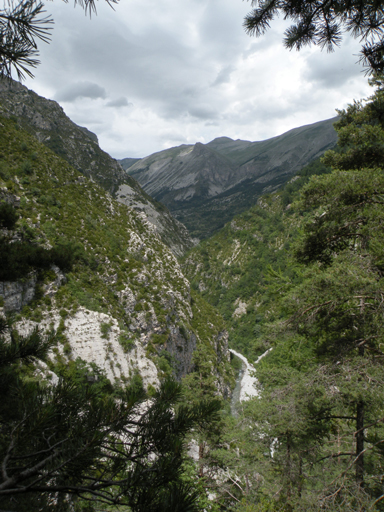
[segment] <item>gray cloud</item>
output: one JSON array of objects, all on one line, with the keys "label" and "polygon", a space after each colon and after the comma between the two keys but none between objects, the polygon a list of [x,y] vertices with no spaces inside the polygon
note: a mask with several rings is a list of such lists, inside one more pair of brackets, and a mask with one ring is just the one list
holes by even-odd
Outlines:
[{"label": "gray cloud", "polygon": [[72,83],[57,91],[57,92],[54,98],[57,101],[69,102],[73,102],[80,98],[85,98],[96,99],[100,98],[104,99],[107,97],[106,90],[95,83],[93,83],[86,81],[80,82]]},{"label": "gray cloud", "polygon": [[191,116],[204,120],[212,120],[217,119],[218,115],[217,111],[213,109],[208,106],[194,106],[196,107],[191,107],[188,112]]},{"label": "gray cloud", "polygon": [[133,104],[129,102],[128,101],[126,97],[121,97],[114,100],[109,101],[106,103],[106,107],[112,107],[116,108],[129,106],[133,106]]},{"label": "gray cloud", "polygon": [[361,74],[362,68],[356,65],[357,57],[350,59],[351,55],[350,40],[343,47],[335,50],[332,54],[328,54],[328,59],[324,59],[320,53],[314,54],[311,58],[307,60],[307,68],[303,75],[307,82],[314,83],[326,89],[333,88],[340,88],[349,80]]},{"label": "gray cloud", "polygon": [[228,83],[230,80],[231,74],[235,71],[235,67],[233,65],[229,65],[222,68],[217,75],[216,78],[212,84],[212,87],[223,84],[224,83]]},{"label": "gray cloud", "polygon": [[249,11],[249,4],[230,0],[165,0],[160,4],[147,0],[134,2],[120,2],[113,12],[104,1],[98,3],[98,15],[89,20],[80,9],[74,9],[62,2],[47,3],[45,7],[51,11],[56,22],[51,44],[41,46],[41,64],[36,71],[36,79],[25,84],[41,94],[65,103],[66,113],[75,121],[97,133],[101,147],[116,157],[143,156],[165,148],[169,144],[208,141],[223,135],[236,139],[261,140],[281,133],[291,128],[334,116],[335,108],[343,108],[347,102],[366,96],[369,90],[356,62],[359,42],[346,40],[342,47],[330,55],[315,48],[306,48],[300,52],[285,50],[281,40],[287,23],[279,18],[266,35],[258,39],[247,36],[242,27],[243,16]]}]

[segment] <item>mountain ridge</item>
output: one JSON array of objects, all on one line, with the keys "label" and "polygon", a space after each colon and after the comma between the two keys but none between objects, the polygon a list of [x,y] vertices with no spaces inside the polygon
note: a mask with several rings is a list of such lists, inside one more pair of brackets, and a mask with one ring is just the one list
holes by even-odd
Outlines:
[{"label": "mountain ridge", "polygon": [[272,138],[256,142],[236,140],[223,136],[215,139],[206,144],[181,145],[158,152],[141,159],[127,168],[127,173],[138,181],[146,192],[169,208],[174,217],[186,225],[193,237],[207,238],[235,216],[255,204],[259,196],[273,191],[286,182],[297,171],[335,145],[337,139],[333,124],[337,118],[333,118],[299,127]]},{"label": "mountain ridge", "polygon": [[193,246],[193,242],[186,228],[178,221],[172,217],[167,208],[153,199],[144,191],[136,180],[125,172],[119,163],[99,147],[97,136],[85,127],[78,126],[69,119],[60,105],[54,101],[41,97],[18,82],[7,80],[0,80],[0,114],[8,118],[15,117],[21,127],[87,177],[99,184],[121,202],[143,212],[155,227],[162,241],[170,247],[177,256],[181,256],[184,252]]}]

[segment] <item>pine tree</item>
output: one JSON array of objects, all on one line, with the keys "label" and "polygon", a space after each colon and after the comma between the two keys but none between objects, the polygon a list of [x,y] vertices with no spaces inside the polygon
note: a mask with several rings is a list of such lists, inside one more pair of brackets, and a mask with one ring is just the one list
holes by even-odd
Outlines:
[{"label": "pine tree", "polygon": [[[70,372],[64,372],[57,384],[50,384],[48,379],[37,378],[36,365],[41,361],[49,363],[48,354],[56,340],[55,332],[45,337],[37,329],[23,337],[9,325],[5,317],[0,315],[0,463],[2,469],[0,477],[0,501],[2,509],[16,512],[42,510],[54,501],[58,510],[67,511],[67,496],[77,497],[87,501],[115,505],[124,505],[137,512],[185,512],[198,510],[197,504],[198,492],[182,478],[187,436],[192,430],[199,436],[200,429],[207,430],[212,422],[216,422],[222,402],[213,398],[202,399],[188,405],[184,404],[181,384],[166,379],[152,398],[148,398],[141,386],[134,385],[118,389],[116,393],[84,381]],[[19,218],[12,207],[3,203],[0,207],[0,225],[12,229]],[[1,242],[3,249],[13,245],[5,236]],[[35,270],[27,252],[27,271]],[[2,260],[2,270],[8,276],[7,260]]]},{"label": "pine tree", "polygon": [[321,0],[310,1],[304,0],[253,0],[252,5],[256,6],[245,18],[244,25],[247,32],[257,36],[263,35],[270,27],[271,21],[281,13],[285,19],[291,20],[295,23],[285,31],[284,43],[287,48],[300,50],[305,45],[314,44],[331,51],[340,44],[343,32],[349,32],[352,36],[366,42],[361,49],[361,59],[370,72],[384,72],[384,39],[383,34],[384,12],[384,5],[383,1],[339,0],[330,0],[325,2]]},{"label": "pine tree", "polygon": [[30,336],[22,337],[11,331],[11,341],[0,338],[0,391],[3,398],[0,405],[0,423],[1,427],[0,454],[2,469],[0,484],[0,499],[3,506],[7,505],[7,510],[23,510],[23,495],[28,497],[28,510],[33,510],[33,504],[54,496],[74,495],[90,501],[130,506],[134,511],[196,511],[196,492],[181,480],[186,435],[192,430],[207,426],[217,413],[221,403],[213,400],[201,402],[195,406],[181,405],[181,386],[173,381],[165,381],[153,398],[148,399],[142,389],[130,388],[120,390],[118,400],[114,395],[101,394],[90,384],[86,386],[66,379],[53,386],[33,379],[30,366],[36,359],[45,359],[55,337],[44,338],[35,330]]},{"label": "pine tree", "polygon": [[[12,0],[5,2],[3,9],[0,9],[0,77],[5,77],[10,78],[14,69],[19,80],[25,79],[25,75],[33,77],[31,69],[36,67],[39,63],[37,42],[41,41],[49,44],[53,20],[50,16],[45,16],[44,4],[39,0],[22,0],[16,3]],[[78,4],[84,8],[86,12],[96,12],[95,0],[75,0],[75,5]],[[110,5],[117,2],[119,0],[107,0]]]},{"label": "pine tree", "polygon": [[255,500],[263,494],[279,497],[279,506],[284,510],[366,510],[382,510],[383,496],[382,488],[384,392],[383,344],[384,320],[383,310],[384,198],[384,172],[382,168],[383,102],[382,78],[376,76],[372,83],[378,88],[374,95],[365,102],[357,102],[341,112],[336,128],[339,134],[339,148],[325,154],[324,163],[334,168],[330,173],[312,177],[300,192],[301,199],[292,205],[292,210],[301,214],[300,227],[293,250],[299,269],[295,282],[276,272],[271,272],[270,290],[278,289],[281,293],[272,295],[280,311],[280,319],[264,327],[264,334],[274,340],[275,346],[270,356],[256,368],[263,390],[260,399],[251,401],[245,413],[248,420],[248,435],[264,446],[266,454],[273,445],[274,453],[269,462],[258,456],[255,461],[265,479]]}]

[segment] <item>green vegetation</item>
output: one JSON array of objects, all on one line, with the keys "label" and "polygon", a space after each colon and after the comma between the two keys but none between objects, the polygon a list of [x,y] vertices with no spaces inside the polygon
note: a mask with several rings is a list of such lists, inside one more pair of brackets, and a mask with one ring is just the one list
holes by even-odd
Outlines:
[{"label": "green vegetation", "polygon": [[[95,511],[94,506],[99,502],[125,510],[199,511],[196,501],[200,495],[184,475],[183,439],[192,429],[205,430],[216,417],[219,405],[217,401],[206,401],[197,407],[180,404],[181,386],[167,379],[146,405],[145,413],[141,410],[144,400],[148,400],[140,383],[133,379],[132,386],[117,390],[119,399],[113,396],[109,383],[96,367],[89,368],[85,362],[79,361],[53,369],[61,378],[56,386],[33,378],[32,361],[47,360],[47,353],[53,338],[42,338],[36,329],[30,336],[23,338],[12,332],[10,342],[0,335],[0,386],[2,398],[0,409],[1,438],[0,449],[3,470],[1,479],[0,496],[2,507],[23,511],[51,509],[51,497],[54,492],[61,511],[76,508],[79,512],[87,502],[89,510]],[[1,335],[5,330],[5,322],[1,321]]]},{"label": "green vegetation", "polygon": [[[1,505],[12,511],[49,510],[53,493],[57,493],[56,509],[94,512],[100,508],[128,511],[294,512],[383,510],[384,377],[383,366],[384,173],[382,169],[384,132],[384,85],[380,76],[372,82],[378,90],[368,102],[357,102],[338,114],[339,147],[299,171],[280,191],[262,196],[252,208],[231,220],[220,232],[190,252],[182,263],[191,283],[191,290],[174,257],[149,229],[141,215],[114,201],[110,194],[65,161],[65,133],[49,139],[55,154],[25,131],[17,119],[2,117],[0,128],[0,280],[24,284],[36,280],[33,300],[13,317],[0,318],[0,408],[2,481],[0,487]],[[274,349],[256,366],[261,396],[239,406],[237,418],[231,416],[227,400],[241,361],[227,358],[228,328],[230,345],[253,360],[268,349]],[[86,332],[102,344],[111,373],[78,356]],[[88,330],[76,340],[67,334],[77,314]],[[152,362],[157,366],[160,386],[149,382]],[[196,464],[186,456],[186,443],[199,454]],[[108,175],[102,184],[114,191],[114,176]],[[43,326],[23,336],[21,330],[36,323]],[[211,229],[209,215],[203,216],[202,229]],[[7,309],[7,296],[0,296],[0,306]],[[174,376],[183,377],[181,385],[171,381]],[[96,317],[96,333],[89,328]]]},{"label": "green vegetation", "polygon": [[[122,185],[129,191],[129,195],[119,194],[119,200],[133,206],[139,206],[159,221],[159,231],[162,241],[177,254],[183,254],[185,250],[193,245],[187,230],[179,225],[169,213],[166,207],[154,200],[142,190],[138,183],[123,171],[119,164],[99,147],[96,135],[73,123],[65,114],[60,106],[54,102],[41,97],[32,91],[16,85],[11,81],[4,81],[0,102],[0,115],[12,120],[17,130],[21,128],[40,141],[57,155],[78,171],[75,184],[82,188],[87,186],[87,177],[115,196]],[[12,150],[22,153],[17,167],[10,169],[6,161],[0,161],[0,176],[10,188],[15,188],[12,178],[16,172],[22,186],[26,185],[32,195],[43,204],[48,203],[59,208],[63,205],[54,191],[47,192],[33,178],[33,170],[39,166],[39,149],[24,138],[22,130],[19,141]],[[41,120],[37,125],[35,121],[37,117]],[[76,204],[69,198],[70,203]],[[21,103],[22,109],[18,108]]]},{"label": "green vegetation", "polygon": [[[192,335],[197,346],[203,345],[211,356],[210,372],[223,381],[230,378],[225,375],[227,368],[213,348],[223,327],[222,318],[212,316],[207,330],[205,303],[200,298],[192,305],[188,285],[170,251],[151,233],[140,215],[113,200],[100,186],[85,179],[72,167],[20,128],[14,119],[1,118],[0,153],[7,180],[1,175],[0,221],[3,237],[1,242],[2,258],[2,279],[23,284],[33,275],[37,279],[34,298],[20,313],[7,319],[14,322],[12,331],[0,316],[0,384],[3,400],[0,409],[1,440],[0,457],[4,469],[0,489],[1,505],[11,511],[49,510],[51,497],[54,492],[56,510],[96,511],[102,502],[109,509],[153,511],[199,510],[202,502],[209,511],[204,484],[197,485],[197,470],[186,462],[185,438],[193,431],[201,435],[215,424],[221,403],[210,395],[192,404],[185,404],[184,388],[171,380],[179,362],[165,348],[171,330],[179,332],[185,346]],[[140,335],[153,332],[151,357],[158,367],[161,384],[157,390],[149,383],[146,391],[137,367],[130,365],[128,373],[112,383],[96,364],[76,357],[76,346],[79,341],[68,336],[69,326],[81,306],[86,317],[93,311],[101,312],[98,336],[103,339],[111,362],[117,369],[123,361],[114,359],[111,341],[117,330],[117,339],[127,356],[135,361]],[[42,329],[24,337],[17,332],[21,321],[40,323]],[[8,298],[1,296],[1,306],[6,305]],[[193,328],[191,311],[196,311]],[[53,332],[44,336],[43,328]]]},{"label": "green vegetation", "polygon": [[289,250],[299,231],[302,213],[295,212],[291,205],[297,193],[309,180],[312,175],[328,174],[331,170],[318,159],[305,167],[288,183],[278,192],[262,197],[256,206],[236,217],[218,233],[209,239],[202,242],[184,258],[183,268],[194,289],[199,290],[201,295],[219,310],[225,319],[230,331],[231,347],[254,359],[269,347],[261,326],[267,321],[269,322],[279,315],[270,298],[273,293],[273,282],[276,274],[290,280],[297,280],[299,271]]},{"label": "green vegetation", "polygon": [[261,198],[257,206],[237,218],[221,232],[190,253],[183,265],[205,298],[221,310],[230,326],[230,342],[253,358],[270,346],[274,349],[257,365],[257,375],[262,387],[260,397],[243,404],[238,418],[227,418],[220,439],[210,446],[210,470],[226,469],[226,477],[216,489],[216,500],[225,510],[248,511],[383,511],[382,471],[384,434],[383,419],[383,304],[382,300],[383,272],[384,174],[382,168],[382,158],[384,87],[379,76],[372,82],[378,90],[367,102],[357,102],[341,113],[336,127],[339,134],[339,150],[327,152],[322,165],[307,168],[281,192]]},{"label": "green vegetation", "polygon": [[[9,179],[6,183],[0,179],[0,185],[7,186],[9,198],[16,194],[22,199],[16,209],[0,201],[3,227],[13,228],[12,232],[2,238],[1,251],[2,261],[7,263],[2,268],[2,280],[14,280],[27,276],[32,268],[50,269],[52,262],[67,274],[67,281],[59,290],[54,299],[56,307],[74,311],[80,305],[92,310],[114,315],[119,321],[131,323],[131,317],[125,311],[119,293],[128,286],[134,294],[148,302],[152,297],[152,291],[143,288],[140,275],[149,276],[148,265],[158,278],[151,280],[157,288],[158,301],[164,303],[164,313],[167,312],[167,291],[170,286],[183,287],[181,294],[187,298],[188,292],[185,284],[176,274],[163,245],[152,236],[149,253],[141,251],[132,241],[136,233],[141,233],[145,240],[149,236],[139,216],[123,205],[112,201],[109,195],[101,188],[92,182],[79,180],[80,174],[18,127],[14,120],[2,118],[0,147],[2,167],[7,169]],[[26,160],[34,162],[26,184],[21,185],[20,175],[22,164]],[[161,277],[163,271],[168,277],[167,287],[163,285]],[[9,235],[18,239],[11,244],[7,243]],[[34,311],[43,305],[37,300],[33,307]],[[145,304],[138,301],[137,309],[144,308]],[[4,275],[5,266],[8,270]]]}]

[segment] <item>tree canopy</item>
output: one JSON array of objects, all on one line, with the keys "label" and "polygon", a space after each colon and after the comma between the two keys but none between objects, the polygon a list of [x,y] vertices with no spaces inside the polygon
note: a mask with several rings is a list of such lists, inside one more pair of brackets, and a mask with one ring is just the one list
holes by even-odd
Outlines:
[{"label": "tree canopy", "polygon": [[[197,432],[208,425],[220,408],[220,401],[200,401],[198,405],[190,406],[181,403],[181,385],[166,379],[154,396],[148,400],[141,386],[133,385],[118,391],[117,395],[108,393],[97,385],[97,379],[82,379],[89,369],[78,365],[77,376],[67,374],[53,386],[34,378],[34,362],[46,359],[48,351],[54,341],[54,336],[43,337],[36,330],[24,338],[14,331],[10,332],[10,342],[0,335],[0,388],[2,399],[0,409],[0,458],[2,469],[0,481],[0,501],[9,510],[33,510],[35,505],[45,506],[54,492],[59,501],[69,494],[90,502],[129,506],[133,511],[198,511],[196,501],[198,493],[181,479],[186,434],[193,429]],[[1,320],[0,328],[4,332],[7,325]]]},{"label": "tree canopy", "polygon": [[[229,418],[223,437],[211,452],[210,457],[216,473],[224,472],[217,495],[225,510],[240,512],[292,512],[325,510],[336,512],[371,510],[377,512],[384,510],[384,499],[382,473],[384,450],[383,292],[384,250],[384,174],[383,170],[384,102],[383,77],[377,75],[369,82],[377,88],[372,97],[364,101],[357,101],[340,112],[335,128],[338,133],[338,147],[325,153],[321,166],[304,169],[287,184],[284,190],[263,197],[251,211],[235,219],[236,232],[230,225],[204,245],[207,257],[187,257],[202,269],[196,280],[206,286],[205,296],[213,303],[218,303],[230,318],[241,298],[248,308],[240,319],[232,319],[231,342],[241,341],[240,350],[246,347],[248,357],[254,359],[272,345],[273,350],[257,364],[256,371],[260,386],[258,397],[240,405],[238,418]],[[226,261],[228,248],[233,248],[231,234],[242,244],[235,283],[208,277],[216,271],[211,260]],[[244,286],[254,278],[255,289]],[[236,340],[233,334],[241,327],[243,331]],[[253,267],[261,270],[252,274],[247,270]],[[253,329],[243,329],[248,323]]]},{"label": "tree canopy", "polygon": [[[4,0],[3,8],[0,11],[0,77],[6,77],[10,78],[14,69],[19,80],[25,79],[25,75],[33,77],[31,69],[36,67],[40,63],[37,58],[39,53],[37,43],[40,41],[48,43],[50,40],[51,32],[54,21],[50,15],[46,15],[44,8],[44,3],[39,0],[22,0],[16,3],[12,0]],[[78,4],[88,13],[96,12],[95,0],[75,0],[75,5]],[[111,5],[119,0],[105,0]],[[68,0],[63,0],[67,3]]]},{"label": "tree canopy", "polygon": [[361,60],[370,72],[382,72],[384,68],[384,35],[383,31],[384,17],[384,2],[373,0],[366,1],[358,0],[317,0],[313,1],[301,0],[252,0],[253,10],[245,17],[244,26],[248,33],[257,36],[263,35],[270,27],[270,22],[280,14],[286,19],[295,22],[285,31],[284,43],[287,48],[300,50],[305,45],[314,44],[331,51],[341,43],[343,33],[347,32],[364,42],[361,52]]}]

